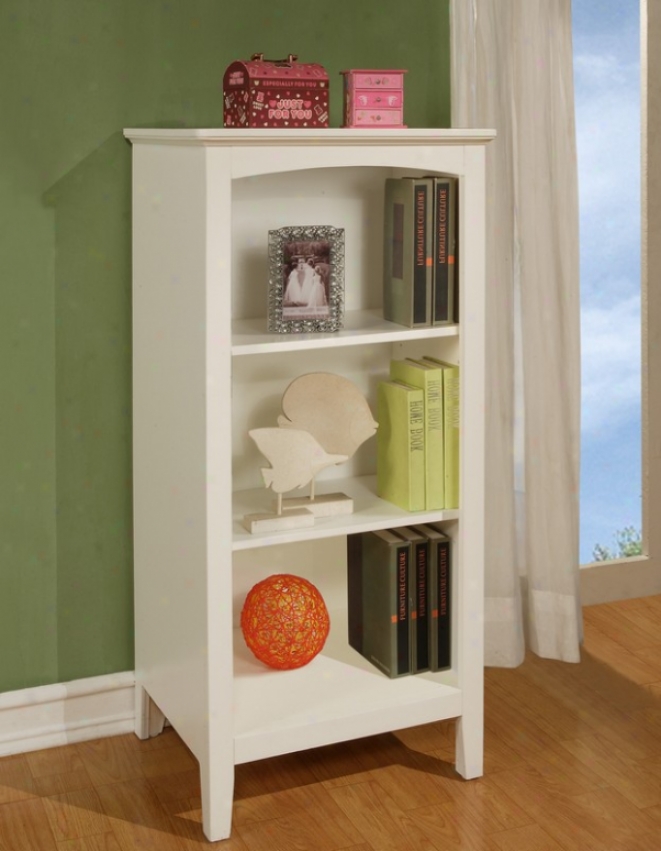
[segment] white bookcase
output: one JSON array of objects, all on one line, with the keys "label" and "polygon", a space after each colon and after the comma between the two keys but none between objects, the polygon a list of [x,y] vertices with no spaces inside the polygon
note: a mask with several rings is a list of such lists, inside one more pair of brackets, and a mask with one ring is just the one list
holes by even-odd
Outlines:
[{"label": "white bookcase", "polygon": [[[467,779],[482,774],[483,728],[483,628],[485,363],[484,334],[484,147],[492,131],[434,130],[130,130],[124,132],[133,144],[134,434],[135,597],[137,736],[158,734],[165,715],[200,762],[204,832],[213,841],[230,835],[235,764],[448,718],[457,718],[456,768]],[[293,377],[312,371],[336,372],[356,382],[376,413],[376,384],[387,375],[390,358],[432,354],[461,364],[461,509],[408,514],[375,495],[376,440],[369,439],[347,464],[325,470],[317,479],[317,492],[343,490],[356,500],[353,515],[319,520],[313,528],[252,536],[241,526],[242,515],[268,508],[274,495],[263,487],[259,470],[266,462],[247,435],[248,428],[275,425],[283,392]],[[348,646],[346,612],[346,534],[429,521],[444,521],[453,539],[453,660],[451,670],[389,680]],[[460,177],[460,326],[409,329],[381,319],[384,179],[388,176],[453,172]],[[338,333],[281,335],[266,333],[268,280],[267,230],[302,223],[345,228],[345,328]],[[277,572],[292,572],[309,578],[321,591],[331,614],[331,632],[324,650],[307,667],[287,672],[268,669],[249,654],[237,624],[245,594],[260,579]]]}]

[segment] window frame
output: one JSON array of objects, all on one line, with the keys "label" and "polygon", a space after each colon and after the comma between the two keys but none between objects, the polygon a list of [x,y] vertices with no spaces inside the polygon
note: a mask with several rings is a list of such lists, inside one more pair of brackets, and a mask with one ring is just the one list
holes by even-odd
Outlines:
[{"label": "window frame", "polygon": [[661,233],[661,146],[657,144],[661,135],[661,52],[657,49],[661,40],[661,0],[640,0],[641,90],[641,345],[642,511],[642,556],[581,565],[580,578],[581,602],[587,605],[623,599],[661,594],[661,379],[661,287],[650,285],[661,277],[661,240],[655,240],[649,236]]}]

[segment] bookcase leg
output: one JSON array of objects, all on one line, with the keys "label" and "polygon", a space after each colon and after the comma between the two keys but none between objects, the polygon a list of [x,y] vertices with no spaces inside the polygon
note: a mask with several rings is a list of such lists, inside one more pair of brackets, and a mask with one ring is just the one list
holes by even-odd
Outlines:
[{"label": "bookcase leg", "polygon": [[234,784],[234,764],[224,765],[212,758],[207,761],[200,761],[201,790],[202,800],[203,831],[208,840],[213,842],[229,838],[231,833]]},{"label": "bookcase leg", "polygon": [[481,719],[469,719],[461,716],[457,719],[456,730],[456,769],[459,774],[466,779],[481,777],[483,773],[483,731]]},{"label": "bookcase leg", "polygon": [[165,720],[165,716],[151,699],[142,685],[136,684],[135,695],[135,734],[142,740],[159,735],[163,730]]}]

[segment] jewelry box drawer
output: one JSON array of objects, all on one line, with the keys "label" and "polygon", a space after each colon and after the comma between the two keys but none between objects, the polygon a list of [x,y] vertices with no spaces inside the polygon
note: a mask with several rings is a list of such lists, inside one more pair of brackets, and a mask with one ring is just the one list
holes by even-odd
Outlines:
[{"label": "jewelry box drawer", "polygon": [[397,109],[393,110],[375,109],[361,109],[354,112],[354,126],[387,126],[391,125],[402,126],[402,111]]},{"label": "jewelry box drawer", "polygon": [[378,89],[389,88],[403,89],[403,74],[399,73],[387,73],[383,74],[373,73],[354,73],[352,81],[355,89],[365,88],[369,89],[380,88]]},{"label": "jewelry box drawer", "polygon": [[354,93],[354,105],[356,109],[376,108],[377,110],[388,109],[401,109],[403,104],[403,93],[399,90],[382,91],[366,90],[359,90]]}]

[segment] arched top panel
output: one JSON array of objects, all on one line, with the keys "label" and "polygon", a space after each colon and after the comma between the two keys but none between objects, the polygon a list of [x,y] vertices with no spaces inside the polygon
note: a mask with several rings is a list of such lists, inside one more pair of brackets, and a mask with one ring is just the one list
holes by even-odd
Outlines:
[{"label": "arched top panel", "polygon": [[321,130],[215,130],[191,129],[187,130],[133,129],[125,130],[124,134],[133,144],[168,145],[206,148],[211,159],[216,152],[231,150],[231,179],[317,168],[379,166],[433,172],[463,174],[466,152],[470,148],[483,145],[495,136],[492,130],[434,129],[360,130],[336,128]]}]

